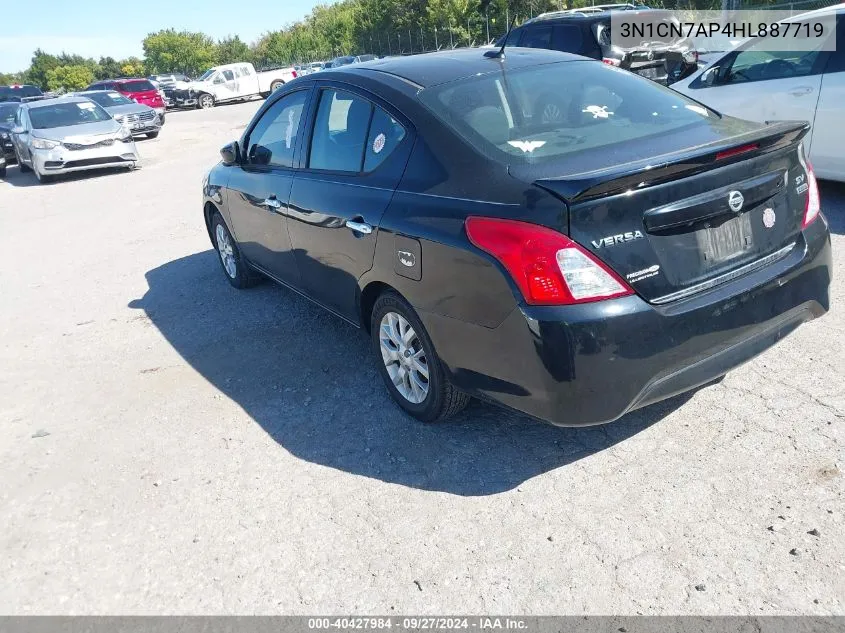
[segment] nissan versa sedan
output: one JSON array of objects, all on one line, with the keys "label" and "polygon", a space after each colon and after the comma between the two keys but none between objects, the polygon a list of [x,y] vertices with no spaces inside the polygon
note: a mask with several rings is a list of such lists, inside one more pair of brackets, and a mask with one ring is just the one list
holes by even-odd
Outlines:
[{"label": "nissan versa sedan", "polygon": [[68,97],[21,104],[16,116],[12,136],[15,152],[21,171],[33,171],[40,182],[48,181],[58,174],[110,167],[121,167],[134,168],[139,157],[130,131],[113,118],[99,105],[86,98],[78,97]]},{"label": "nissan versa sedan", "polygon": [[[475,395],[558,425],[586,425],[613,421],[625,413],[717,379],[829,309],[830,239],[813,171],[803,150],[806,122],[752,123],[728,117],[637,75],[594,61],[555,51],[517,49],[498,52],[472,49],[385,60],[325,71],[282,87],[261,107],[238,140],[221,149],[222,160],[204,181],[204,221],[229,284],[244,289],[263,275],[293,289],[368,332],[386,388],[402,409],[423,421],[438,421],[456,413]],[[563,105],[561,118],[543,121],[543,103],[551,99]]]}]

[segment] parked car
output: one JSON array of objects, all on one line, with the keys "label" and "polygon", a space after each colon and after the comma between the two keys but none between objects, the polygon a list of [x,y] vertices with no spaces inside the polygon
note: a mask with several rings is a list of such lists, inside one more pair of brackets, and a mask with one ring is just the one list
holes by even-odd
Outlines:
[{"label": "parked car", "polygon": [[87,87],[85,91],[98,91],[109,90],[116,91],[136,102],[153,108],[158,114],[161,124],[164,126],[166,106],[163,96],[159,91],[149,80],[142,78],[104,80],[95,82]]},{"label": "parked car", "polygon": [[5,102],[9,101],[18,103],[36,100],[44,98],[44,94],[42,93],[41,89],[33,85],[25,85],[15,84],[8,86],[0,86],[0,102]]},{"label": "parked car", "polygon": [[[725,117],[655,83],[604,64],[553,51],[512,48],[503,59],[492,59],[474,48],[352,65],[307,77],[277,91],[258,111],[238,140],[221,149],[222,162],[211,170],[203,185],[204,221],[228,282],[243,289],[263,275],[292,288],[368,332],[387,390],[406,412],[426,422],[447,418],[477,395],[561,426],[609,422],[632,410],[707,383],[768,348],[799,325],[828,311],[831,258],[829,227],[821,214],[817,185],[802,145],[807,124],[792,122],[763,125]],[[538,95],[548,93],[567,105],[565,118],[550,123],[536,116]]]},{"label": "parked car", "polygon": [[825,41],[819,40],[814,50],[771,52],[771,40],[754,38],[743,43],[734,50],[724,55],[685,81],[674,84],[673,88],[729,115],[760,122],[789,119],[810,121],[812,128],[805,141],[809,156],[818,177],[845,182],[845,128],[842,124],[843,104],[845,100],[845,3],[831,7],[797,16],[792,21],[809,23],[822,15],[836,15],[835,50],[821,50]]},{"label": "parked car", "polygon": [[147,78],[156,85],[163,96],[166,107],[174,107],[173,97],[172,92],[176,90],[187,88],[192,80],[192,79],[181,73],[169,73],[165,74],[153,75]]},{"label": "parked car", "polygon": [[11,131],[14,126],[15,116],[19,108],[19,104],[15,102],[0,102],[0,160],[3,166],[0,169],[0,176],[5,176],[5,167],[10,164],[16,162],[13,143],[11,137]]},{"label": "parked car", "polygon": [[324,69],[327,62],[313,62],[308,65],[308,74],[319,72]]},{"label": "parked car", "polygon": [[[644,41],[635,46],[624,49],[611,45],[611,11],[628,10],[638,22],[652,21],[678,23],[678,19],[669,11],[649,9],[633,5],[601,5],[596,7],[549,12],[529,20],[519,27],[512,30],[507,37],[506,46],[551,49],[580,55],[600,60],[607,64],[623,68],[664,85],[673,83],[690,75],[698,69],[696,53],[691,40],[687,38],[667,38],[663,40]],[[505,42],[504,36],[494,45],[501,47]]]},{"label": "parked car", "polygon": [[18,163],[22,172],[32,170],[40,182],[47,182],[56,175],[72,172],[110,167],[121,167],[134,168],[139,158],[131,133],[99,105],[84,97],[63,97],[58,99],[44,100],[21,104],[16,114],[12,137]]},{"label": "parked car", "polygon": [[153,108],[136,102],[115,91],[103,90],[105,91],[88,91],[77,93],[78,96],[87,98],[103,107],[114,119],[128,128],[134,136],[145,136],[149,138],[156,138],[159,134],[162,125],[158,114]]},{"label": "parked car", "polygon": [[175,106],[180,107],[195,106],[201,108],[210,108],[221,102],[246,100],[258,96],[267,96],[281,86],[298,77],[294,68],[281,68],[257,73],[251,63],[237,63],[210,68],[195,81],[189,83],[185,88],[172,90],[172,99]]}]

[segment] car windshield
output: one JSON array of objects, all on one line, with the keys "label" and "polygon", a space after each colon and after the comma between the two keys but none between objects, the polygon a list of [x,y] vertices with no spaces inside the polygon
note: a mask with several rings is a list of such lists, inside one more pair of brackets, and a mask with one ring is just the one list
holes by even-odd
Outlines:
[{"label": "car windshield", "polygon": [[419,92],[419,98],[440,119],[484,154],[502,162],[534,163],[597,148],[610,150],[615,146],[640,142],[648,138],[706,125],[709,119],[719,119],[719,114],[669,89],[629,72],[592,61],[578,61],[543,65],[509,72],[494,72],[430,87]]},{"label": "car windshield", "polygon": [[57,103],[29,109],[29,118],[34,129],[45,129],[85,124],[109,120],[110,116],[105,110],[95,103],[88,101]]},{"label": "car windshield", "polygon": [[125,92],[134,93],[151,91],[156,90],[152,83],[147,80],[136,80],[134,81],[121,82],[120,89]]},{"label": "car windshield", "polygon": [[12,124],[14,121],[16,113],[20,106],[16,103],[2,103],[0,106],[0,124]]},{"label": "car windshield", "polygon": [[332,67],[336,67],[353,63],[355,58],[351,56],[341,57],[335,58],[332,62]]},{"label": "car windshield", "polygon": [[211,68],[206,71],[199,77],[198,81],[203,82],[201,81],[205,81],[210,77],[216,72],[216,68]]},{"label": "car windshield", "polygon": [[106,92],[102,93],[95,93],[83,95],[86,97],[106,108],[121,105],[125,105],[135,103],[134,101],[116,92]]}]

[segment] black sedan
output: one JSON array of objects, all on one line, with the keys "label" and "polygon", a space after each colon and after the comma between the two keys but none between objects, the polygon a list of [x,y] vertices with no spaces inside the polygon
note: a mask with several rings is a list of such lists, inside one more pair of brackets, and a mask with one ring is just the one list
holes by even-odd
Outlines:
[{"label": "black sedan", "polygon": [[11,131],[14,126],[15,117],[20,106],[17,102],[0,102],[0,177],[5,176],[6,167],[16,162],[16,158],[11,137]]},{"label": "black sedan", "polygon": [[[653,82],[598,62],[554,51],[512,49],[503,58],[475,49],[376,61],[304,77],[274,93],[259,110],[240,139],[221,149],[222,159],[204,182],[204,221],[229,283],[242,289],[265,276],[293,289],[368,332],[388,391],[404,410],[423,421],[441,420],[459,411],[473,395],[560,425],[587,425],[615,420],[627,412],[712,381],[776,343],[796,327],[828,311],[831,270],[830,238],[813,173],[802,144],[807,123],[785,122],[760,125],[726,117]],[[551,101],[563,114],[552,122],[541,115]]]}]

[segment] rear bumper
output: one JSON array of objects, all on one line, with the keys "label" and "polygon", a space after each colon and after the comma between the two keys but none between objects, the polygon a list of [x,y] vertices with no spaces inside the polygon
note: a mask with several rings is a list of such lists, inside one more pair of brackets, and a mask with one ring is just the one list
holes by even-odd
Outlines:
[{"label": "rear bumper", "polygon": [[782,261],[687,299],[663,306],[651,305],[637,296],[576,306],[523,306],[513,311],[497,328],[486,328],[431,314],[420,315],[454,383],[463,390],[560,426],[580,426],[610,422],[631,411],[708,383],[771,347],[801,324],[824,314],[829,308],[829,288],[832,267],[829,235],[825,220],[819,220],[805,232],[804,242]]}]

